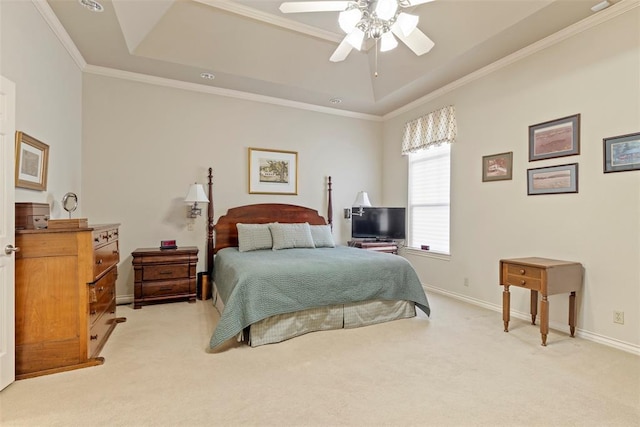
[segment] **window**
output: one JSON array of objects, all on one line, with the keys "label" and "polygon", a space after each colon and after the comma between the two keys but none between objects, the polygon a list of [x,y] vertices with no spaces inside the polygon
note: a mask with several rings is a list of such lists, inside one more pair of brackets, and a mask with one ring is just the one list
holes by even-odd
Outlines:
[{"label": "window", "polygon": [[408,247],[419,248],[423,245],[428,245],[431,251],[449,254],[450,250],[450,152],[451,144],[446,143],[409,154],[409,183],[408,212],[409,220]]}]

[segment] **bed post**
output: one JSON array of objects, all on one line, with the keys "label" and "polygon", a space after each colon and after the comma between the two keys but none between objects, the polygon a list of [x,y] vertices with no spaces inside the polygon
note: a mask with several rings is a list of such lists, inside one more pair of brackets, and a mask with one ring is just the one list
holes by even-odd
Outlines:
[{"label": "bed post", "polygon": [[332,230],[333,224],[333,219],[332,198],[332,187],[331,176],[328,176],[328,203],[327,210],[328,208],[327,216],[328,222]]},{"label": "bed post", "polygon": [[214,220],[213,191],[212,192],[213,180],[212,169],[211,166],[208,170],[208,195],[209,201],[207,215],[207,274],[211,283],[213,280],[212,274],[213,272],[213,252],[214,246],[213,242]]}]

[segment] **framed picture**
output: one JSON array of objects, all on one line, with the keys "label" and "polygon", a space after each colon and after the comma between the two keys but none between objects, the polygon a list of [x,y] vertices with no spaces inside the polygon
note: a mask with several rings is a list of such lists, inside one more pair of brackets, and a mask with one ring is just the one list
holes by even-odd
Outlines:
[{"label": "framed picture", "polygon": [[249,148],[249,194],[274,194],[297,195],[298,191],[297,184],[298,163],[297,156],[297,152],[253,148]]},{"label": "framed picture", "polygon": [[528,175],[527,179],[528,187],[528,195],[552,194],[573,193],[578,193],[578,163],[546,167],[539,168],[528,169]]},{"label": "framed picture", "polygon": [[505,153],[483,156],[482,167],[483,171],[482,174],[482,181],[485,182],[489,181],[510,180],[512,179],[512,166],[513,152],[505,152]]},{"label": "framed picture", "polygon": [[47,180],[48,160],[49,146],[22,132],[18,131],[16,134],[16,154],[15,177],[15,186],[17,187],[43,191],[47,190]]},{"label": "framed picture", "polygon": [[552,158],[575,155],[580,154],[580,114],[571,116],[538,124],[529,126],[529,161],[533,161]]},{"label": "framed picture", "polygon": [[604,154],[604,173],[617,172],[636,170],[640,170],[640,133],[634,133],[625,135],[607,138],[603,138]]}]

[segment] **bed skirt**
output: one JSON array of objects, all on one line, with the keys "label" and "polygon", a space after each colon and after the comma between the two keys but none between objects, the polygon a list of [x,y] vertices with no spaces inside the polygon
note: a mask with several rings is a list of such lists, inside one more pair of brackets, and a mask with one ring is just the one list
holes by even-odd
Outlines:
[{"label": "bed skirt", "polygon": [[[415,303],[411,301],[396,301],[375,300],[346,304],[342,304],[325,307],[313,308],[297,312],[272,316],[253,324],[237,336],[238,341],[246,341],[252,347],[281,342],[310,332],[348,328],[354,328],[401,319],[416,317]],[[214,286],[214,304],[219,312],[223,313],[224,305]]]}]

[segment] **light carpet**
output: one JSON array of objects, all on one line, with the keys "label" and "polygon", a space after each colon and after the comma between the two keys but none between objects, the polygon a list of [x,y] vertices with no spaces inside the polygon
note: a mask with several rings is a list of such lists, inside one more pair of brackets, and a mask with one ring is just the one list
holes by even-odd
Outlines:
[{"label": "light carpet", "polygon": [[207,353],[208,340],[219,317],[210,300],[189,304],[185,302],[147,306],[135,311],[131,306],[118,306],[118,315],[127,317],[127,322],[118,325],[101,354],[107,359],[104,365],[14,382],[0,394],[0,425],[7,426],[338,426],[342,425],[429,426],[640,426],[640,357],[552,330],[546,347],[541,347],[538,327],[513,318],[509,333],[503,333],[501,314],[436,294],[430,294],[431,319],[419,312],[418,317],[355,329],[311,333],[282,343],[255,348],[232,343],[221,353]]}]

